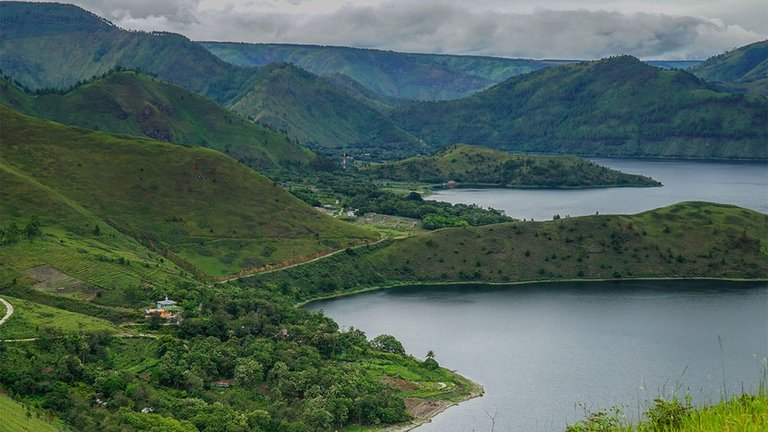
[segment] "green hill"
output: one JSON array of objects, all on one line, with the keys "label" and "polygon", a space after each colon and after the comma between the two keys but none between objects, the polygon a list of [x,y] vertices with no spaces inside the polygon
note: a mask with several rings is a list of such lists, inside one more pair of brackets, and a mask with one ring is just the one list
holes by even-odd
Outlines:
[{"label": "green hill", "polygon": [[350,254],[340,254],[325,260],[271,274],[258,276],[246,282],[258,286],[290,285],[307,298],[336,294],[351,290],[404,283],[477,282],[499,283],[544,280],[646,278],[768,278],[768,215],[733,206],[698,202],[687,202],[634,215],[607,215],[566,218],[545,222],[514,222],[477,227],[447,228],[372,247],[359,249]]},{"label": "green hill", "polygon": [[768,97],[768,40],[750,44],[711,58],[691,69],[692,73],[705,80],[714,82],[728,90],[758,94]]},{"label": "green hill", "polygon": [[347,153],[359,154],[372,153],[377,157],[392,159],[426,150],[425,146],[414,136],[404,131],[389,119],[363,102],[347,95],[325,80],[292,65],[286,64],[273,64],[259,69],[259,84],[232,105],[232,109],[254,120],[286,133],[314,150],[332,154]]},{"label": "green hill", "polygon": [[404,53],[399,52],[331,46],[202,42],[203,46],[224,60],[238,65],[259,67],[274,63],[291,63],[318,75],[323,76],[342,74],[358,82],[367,88],[383,96],[414,100],[442,100],[466,97],[512,76],[550,66],[547,62],[534,60],[468,56]]},{"label": "green hill", "polygon": [[465,145],[453,145],[429,157],[415,157],[396,162],[372,165],[362,168],[363,172],[379,178],[401,181],[429,183],[444,183],[450,180],[460,183],[479,184],[489,184],[507,187],[558,187],[571,188],[619,186],[660,186],[659,182],[645,176],[626,174],[601,166],[593,162],[570,156],[538,156],[514,154],[480,147]]},{"label": "green hill", "polygon": [[465,99],[453,101],[413,104],[393,111],[392,118],[405,129],[437,146],[461,142],[506,150],[614,156],[745,159],[768,159],[768,148],[765,144],[768,133],[768,100],[762,97],[721,93],[711,89],[709,85],[687,72],[675,70],[664,70],[647,65],[632,57],[622,56],[590,62],[555,67],[512,78],[488,90]]},{"label": "green hill", "polygon": [[104,78],[78,87],[64,94],[54,93],[31,96],[20,90],[6,80],[0,80],[0,103],[27,114],[46,118],[69,125],[117,134],[143,136],[164,141],[176,142],[213,148],[257,169],[268,169],[278,167],[307,167],[317,158],[312,152],[292,142],[285,137],[255,124],[221,107],[213,101],[173,85],[167,84],[135,72],[119,72],[108,75]]},{"label": "green hill", "polygon": [[[305,204],[251,169],[215,151],[149,140],[115,136],[65,126],[21,115],[3,106],[0,110],[3,126],[0,130],[1,161],[6,171],[18,178],[18,188],[36,188],[36,192],[59,197],[54,201],[39,200],[30,209],[25,194],[5,188],[7,174],[4,173],[4,220],[18,220],[25,223],[32,216],[39,216],[43,230],[57,219],[56,213],[67,203],[71,230],[83,235],[96,230],[86,215],[93,215],[130,239],[164,255],[188,271],[202,275],[217,276],[294,260],[374,238],[373,234],[328,217]],[[66,237],[70,229],[60,234]]]}]

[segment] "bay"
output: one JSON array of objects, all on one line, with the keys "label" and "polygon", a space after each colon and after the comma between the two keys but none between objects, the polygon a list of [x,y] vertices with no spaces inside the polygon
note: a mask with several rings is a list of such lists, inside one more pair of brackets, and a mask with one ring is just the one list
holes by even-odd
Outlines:
[{"label": "bay", "polygon": [[402,287],[312,303],[307,308],[323,311],[342,326],[362,329],[370,338],[383,333],[395,335],[410,353],[422,358],[428,350],[435,350],[439,363],[483,385],[487,394],[447,410],[417,432],[451,432],[490,431],[493,416],[496,431],[562,431],[567,424],[584,417],[584,406],[594,411],[624,403],[627,416],[634,417],[644,409],[644,403],[660,395],[683,394],[688,390],[698,403],[718,400],[724,394],[737,394],[743,389],[756,391],[765,370],[768,353],[768,286],[764,283],[743,283],[716,281],[626,281],[535,284],[508,286],[466,285]]},{"label": "bay", "polygon": [[490,207],[502,210],[509,216],[521,219],[550,220],[555,214],[575,216],[595,214],[627,214],[636,213],[684,201],[705,201],[737,205],[768,214],[768,164],[760,162],[740,162],[696,161],[602,158],[592,160],[599,164],[628,173],[647,175],[663,183],[664,187],[648,188],[627,187],[588,189],[515,189],[493,188],[459,188],[439,190],[428,196],[427,199],[457,203],[475,204],[485,208]]}]

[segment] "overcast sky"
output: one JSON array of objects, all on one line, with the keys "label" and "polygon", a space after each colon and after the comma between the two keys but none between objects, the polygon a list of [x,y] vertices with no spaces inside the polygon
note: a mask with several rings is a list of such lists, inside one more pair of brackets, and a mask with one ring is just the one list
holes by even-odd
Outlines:
[{"label": "overcast sky", "polygon": [[589,59],[618,54],[630,54],[646,59],[700,59],[768,37],[768,2],[763,0],[430,0],[78,0],[73,2],[128,29],[173,31],[195,40],[297,43],[339,45],[413,52],[489,55],[509,57]]}]

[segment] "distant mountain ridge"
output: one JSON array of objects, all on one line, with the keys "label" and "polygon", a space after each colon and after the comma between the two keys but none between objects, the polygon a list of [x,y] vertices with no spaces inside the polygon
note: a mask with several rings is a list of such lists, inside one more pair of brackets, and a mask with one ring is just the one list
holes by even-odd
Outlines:
[{"label": "distant mountain ridge", "polygon": [[[249,68],[233,65],[220,59],[199,44],[177,34],[156,32],[150,33],[123,30],[76,6],[50,3],[0,2],[0,70],[32,90],[43,88],[66,88],[78,82],[99,76],[118,66],[148,72],[163,80],[212,99],[222,105],[265,124],[287,131],[291,136],[316,149],[330,151],[357,145],[381,147],[386,152],[389,143],[401,147],[419,143],[377,111],[321,79],[316,79],[314,85],[307,86],[308,74],[300,69],[276,66],[271,68]],[[298,103],[295,107],[283,100],[274,101],[263,98],[277,94],[287,96],[281,89],[290,89],[290,100]],[[321,113],[310,112],[319,106],[328,106],[328,100],[337,101],[342,110],[326,109]],[[323,122],[306,123],[299,119],[321,117]],[[274,79],[274,70],[280,70],[280,82]],[[273,110],[274,106],[282,106],[286,111]],[[373,133],[369,133],[370,124],[374,124]],[[367,123],[354,123],[364,118]],[[292,127],[282,127],[288,121]]]},{"label": "distant mountain ridge", "polygon": [[149,137],[155,139],[216,149],[256,169],[295,168],[307,168],[315,161],[316,155],[285,137],[246,120],[236,113],[226,110],[211,100],[136,72],[123,71],[110,74],[104,78],[85,84],[63,94],[55,92],[33,96],[25,93],[5,79],[0,78],[0,103],[26,114],[45,118],[66,124],[110,133]]},{"label": "distant mountain ridge", "polygon": [[545,61],[488,57],[421,54],[332,46],[201,42],[201,44],[222,59],[238,65],[259,67],[274,63],[288,62],[321,76],[340,74],[347,76],[382,96],[414,100],[438,100],[455,99],[468,96],[512,76],[541,69],[550,65]]},{"label": "distant mountain ridge", "polygon": [[768,40],[756,42],[710,58],[692,69],[691,72],[701,78],[715,83],[728,90],[758,94],[768,97]]},{"label": "distant mountain ridge", "polygon": [[436,148],[460,142],[519,152],[535,152],[614,156],[743,159],[768,159],[768,100],[762,97],[721,93],[690,73],[677,70],[664,70],[646,65],[630,55],[562,66],[515,77],[485,91],[461,100],[411,104],[392,111],[393,120],[416,136],[424,137]]}]

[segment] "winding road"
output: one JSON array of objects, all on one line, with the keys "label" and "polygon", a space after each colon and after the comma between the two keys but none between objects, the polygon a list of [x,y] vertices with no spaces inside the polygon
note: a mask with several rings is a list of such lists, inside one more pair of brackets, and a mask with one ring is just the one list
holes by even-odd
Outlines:
[{"label": "winding road", "polygon": [[11,316],[14,313],[14,309],[11,303],[6,300],[2,298],[0,298],[0,302],[4,304],[6,308],[6,312],[5,316],[0,319],[0,325],[4,324]]}]

